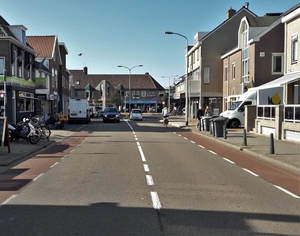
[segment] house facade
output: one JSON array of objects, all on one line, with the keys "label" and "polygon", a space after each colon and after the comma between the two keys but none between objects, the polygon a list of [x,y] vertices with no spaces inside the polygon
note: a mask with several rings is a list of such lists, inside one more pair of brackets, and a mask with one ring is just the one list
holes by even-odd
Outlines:
[{"label": "house facade", "polygon": [[6,116],[9,123],[16,123],[25,117],[29,117],[35,113],[35,108],[34,104],[35,98],[35,75],[34,71],[36,66],[35,59],[36,51],[26,42],[26,34],[27,28],[22,25],[10,25],[5,19],[0,16],[0,88],[2,96],[0,97],[1,111],[1,115]]},{"label": "house facade", "polygon": [[[257,90],[277,87],[283,87],[283,104],[277,105],[262,105],[246,106],[245,113],[245,127],[248,131],[254,129],[255,132],[261,134],[268,135],[272,133],[276,139],[287,139],[285,140],[300,142],[300,95],[299,97],[300,73],[298,59],[299,52],[298,41],[298,36],[300,29],[299,19],[300,15],[300,4],[299,4],[290,9],[282,15],[281,21],[284,25],[284,59],[283,63],[284,67],[284,75],[274,80],[256,87]],[[254,128],[252,124],[253,116],[255,116]]]},{"label": "house facade", "polygon": [[37,101],[36,105],[38,109],[37,112],[42,114],[60,112],[67,113],[69,96],[69,74],[66,68],[66,55],[69,54],[65,44],[58,41],[58,35],[50,35],[48,36],[27,36],[27,40],[28,44],[34,48],[36,52],[36,61],[40,62],[45,70],[50,73],[47,73],[39,68],[35,71],[36,75],[36,95]]},{"label": "house facade", "polygon": [[[150,108],[154,111],[159,111],[162,107],[165,100],[164,96],[165,90],[149,73],[141,74],[131,74],[129,79],[129,74],[88,74],[88,68],[86,67],[82,70],[70,70],[71,78],[72,81],[71,98],[85,98],[89,100],[89,103],[101,106],[122,106],[124,110],[132,108],[139,108],[146,112]],[[122,104],[113,104],[111,98],[116,90],[120,95]]]},{"label": "house facade", "polygon": [[189,64],[188,68],[189,76],[189,83],[190,91],[188,91],[190,98],[190,106],[191,116],[196,113],[197,109],[200,105],[204,107],[209,106],[216,114],[220,113],[223,109],[223,62],[220,56],[234,48],[238,43],[238,31],[241,19],[245,17],[250,20],[254,20],[258,17],[254,13],[249,10],[248,5],[244,6],[238,11],[231,8],[226,12],[226,20],[212,31],[208,33],[203,32],[201,33],[197,33],[194,39],[194,46],[188,51],[188,60]]},{"label": "house facade", "polygon": [[[283,75],[284,71],[283,63],[284,61],[284,26],[281,22],[280,13],[275,16],[273,14],[272,16],[258,17],[254,20],[249,20],[246,16],[241,19],[239,28],[237,32],[238,44],[235,48],[221,57],[223,61],[223,104],[224,110],[229,109],[239,96],[250,88],[258,86],[273,80]],[[274,22],[274,18],[278,18]]]}]

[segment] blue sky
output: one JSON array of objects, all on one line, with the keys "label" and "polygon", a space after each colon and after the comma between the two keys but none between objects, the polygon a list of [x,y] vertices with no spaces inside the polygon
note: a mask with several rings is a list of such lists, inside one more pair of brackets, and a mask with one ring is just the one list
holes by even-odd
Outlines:
[{"label": "blue sky", "polygon": [[[11,25],[23,25],[28,28],[27,35],[58,35],[58,40],[65,43],[69,53],[67,57],[67,69],[81,69],[86,65],[90,74],[128,74],[128,70],[124,68],[118,68],[117,65],[123,65],[130,68],[141,63],[143,66],[132,69],[132,74],[141,74],[148,72],[163,86],[168,86],[169,78],[160,78],[164,76],[183,75],[185,71],[185,50],[186,42],[184,38],[176,35],[165,35],[164,31],[173,31],[184,35],[189,39],[189,44],[193,45],[193,38],[196,33],[202,31],[211,31],[225,20],[225,15],[230,6],[237,11],[249,1],[249,9],[258,16],[262,16],[266,13],[284,12],[300,2],[297,0],[203,0],[79,0],[1,0],[0,15]],[[82,52],[82,57],[77,55]]]}]

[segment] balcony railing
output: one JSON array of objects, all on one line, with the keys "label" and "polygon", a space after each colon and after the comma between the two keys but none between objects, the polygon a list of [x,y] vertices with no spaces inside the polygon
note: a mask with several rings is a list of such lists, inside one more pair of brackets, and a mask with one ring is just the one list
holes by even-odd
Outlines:
[{"label": "balcony railing", "polygon": [[300,123],[300,105],[285,105],[284,108],[284,120],[285,122]]},{"label": "balcony railing", "polygon": [[257,108],[257,117],[258,119],[269,120],[275,120],[275,112],[276,106],[274,105],[258,105]]},{"label": "balcony railing", "polygon": [[[300,123],[300,105],[284,105],[283,114],[283,121],[285,122]],[[268,120],[275,120],[275,114],[276,106],[274,105],[258,105],[257,108],[257,119]]]}]

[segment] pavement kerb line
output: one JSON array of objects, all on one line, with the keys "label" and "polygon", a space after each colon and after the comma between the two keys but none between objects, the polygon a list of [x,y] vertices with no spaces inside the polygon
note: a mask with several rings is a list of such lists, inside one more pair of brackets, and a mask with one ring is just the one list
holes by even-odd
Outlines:
[{"label": "pavement kerb line", "polygon": [[33,154],[54,144],[55,143],[57,143],[53,140],[50,140],[46,142],[48,143],[42,146],[39,146],[33,149],[32,150],[20,155],[19,157],[15,158],[15,159],[10,161],[7,166],[19,161],[25,158],[27,158]]},{"label": "pavement kerb line", "polygon": [[241,145],[239,146],[233,145],[224,141],[223,142],[221,138],[216,138],[212,136],[202,135],[200,132],[193,129],[192,126],[186,126],[183,128],[190,128],[191,131],[196,134],[206,138],[209,139],[213,140],[225,146],[241,151],[245,152],[253,157],[269,163],[274,165],[278,167],[284,168],[294,173],[299,174],[299,169],[296,167],[290,165],[283,162],[277,161],[273,159],[273,158],[266,155],[260,154],[256,152],[254,152],[246,148],[242,148],[245,146]]}]

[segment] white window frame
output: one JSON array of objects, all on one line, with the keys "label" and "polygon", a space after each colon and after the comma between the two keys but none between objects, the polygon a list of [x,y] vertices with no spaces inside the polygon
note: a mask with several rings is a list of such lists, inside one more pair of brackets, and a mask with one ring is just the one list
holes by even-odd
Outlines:
[{"label": "white window frame", "polygon": [[298,59],[298,34],[294,34],[293,36],[292,34],[291,43],[291,63],[294,64],[292,63],[297,63]]},{"label": "white window frame", "polygon": [[249,82],[249,76],[250,70],[249,72],[250,68],[249,61],[250,61],[248,57],[247,59],[243,60],[242,63],[242,74],[243,82]]},{"label": "white window frame", "polygon": [[224,74],[225,82],[228,82],[228,66],[225,66],[224,69]]},{"label": "white window frame", "polygon": [[235,80],[236,78],[236,64],[234,63],[232,63],[232,73],[231,77],[232,75],[232,80]]},{"label": "white window frame", "polygon": [[141,97],[146,97],[146,93],[147,95],[146,91],[141,91]]},{"label": "white window frame", "polygon": [[[284,66],[284,54],[282,53],[272,53],[272,64],[271,69],[272,69],[271,73],[274,74],[283,74]],[[280,71],[276,71],[277,65],[277,64],[276,58],[280,57],[281,59],[281,63],[280,67],[281,69]]]}]

